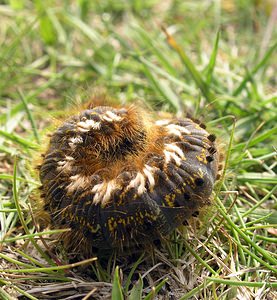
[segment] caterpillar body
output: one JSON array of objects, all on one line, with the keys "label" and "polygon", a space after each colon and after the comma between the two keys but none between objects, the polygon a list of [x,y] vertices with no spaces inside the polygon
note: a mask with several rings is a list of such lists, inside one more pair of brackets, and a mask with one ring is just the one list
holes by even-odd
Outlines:
[{"label": "caterpillar body", "polygon": [[50,215],[52,228],[71,228],[70,232],[65,233],[62,237],[66,244],[71,247],[88,251],[93,248],[121,248],[132,245],[139,245],[166,235],[182,224],[204,206],[210,203],[210,196],[216,179],[218,168],[218,154],[215,143],[215,136],[208,133],[203,125],[188,118],[180,119],[171,118],[156,120],[143,110],[134,106],[120,107],[99,106],[82,111],[67,119],[53,134],[39,170],[45,211]]}]

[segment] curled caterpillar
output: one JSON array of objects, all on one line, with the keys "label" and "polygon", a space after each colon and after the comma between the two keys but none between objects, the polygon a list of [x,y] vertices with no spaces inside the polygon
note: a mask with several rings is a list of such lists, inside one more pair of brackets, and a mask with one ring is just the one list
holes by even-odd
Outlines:
[{"label": "curled caterpillar", "polygon": [[134,106],[120,108],[104,106],[98,106],[80,112],[66,120],[53,134],[39,170],[45,209],[49,214],[53,228],[72,228],[62,238],[67,245],[76,249],[109,248],[121,248],[136,244],[140,245],[168,234],[174,229],[184,223],[201,208],[210,203],[210,198],[218,169],[218,154],[215,144],[215,136],[208,133],[203,125],[188,118],[182,119],[168,119],[156,120],[148,115],[145,111]]}]

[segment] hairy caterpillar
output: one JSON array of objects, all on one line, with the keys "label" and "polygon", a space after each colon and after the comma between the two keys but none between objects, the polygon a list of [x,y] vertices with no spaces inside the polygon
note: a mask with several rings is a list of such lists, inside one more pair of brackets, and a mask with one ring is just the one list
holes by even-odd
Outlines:
[{"label": "hairy caterpillar", "polygon": [[179,119],[170,118],[157,120],[142,109],[132,106],[121,107],[98,106],[84,110],[66,120],[53,134],[39,170],[44,208],[50,215],[52,226],[56,228],[72,228],[62,238],[68,246],[76,249],[107,248],[121,248],[132,245],[142,244],[168,234],[174,229],[184,223],[201,208],[209,203],[218,168],[218,153],[215,143],[215,136],[208,133],[204,125],[189,118]]}]

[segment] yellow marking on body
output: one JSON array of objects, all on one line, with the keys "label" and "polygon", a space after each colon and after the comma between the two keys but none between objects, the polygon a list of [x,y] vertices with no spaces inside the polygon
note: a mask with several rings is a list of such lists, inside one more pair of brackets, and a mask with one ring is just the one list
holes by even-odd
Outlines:
[{"label": "yellow marking on body", "polygon": [[206,164],[207,164],[206,156],[206,152],[204,148],[203,149],[202,147],[201,152],[198,156],[197,154],[196,157],[198,161],[203,163]]},{"label": "yellow marking on body", "polygon": [[108,219],[108,224],[109,232],[112,233],[114,232],[116,227],[117,227],[117,223],[115,222],[114,217],[110,217],[112,218]]},{"label": "yellow marking on body", "polygon": [[186,182],[190,187],[195,188],[196,186],[194,180],[195,179],[191,176],[189,176],[189,178],[190,182]]},{"label": "yellow marking on body", "polygon": [[124,227],[126,224],[126,220],[124,218],[120,218],[118,221],[119,225],[120,223],[123,224]]},{"label": "yellow marking on body", "polygon": [[168,205],[168,206],[173,207],[174,207],[173,199],[172,198],[172,194],[168,194],[165,196],[165,200]]},{"label": "yellow marking on body", "polygon": [[118,205],[122,205],[123,203],[124,197],[125,199],[126,194],[128,191],[129,190],[125,190],[120,194],[119,198],[119,200],[117,204]]},{"label": "yellow marking on body", "polygon": [[149,214],[146,210],[144,213],[146,217],[147,217],[151,220],[155,221],[157,219],[157,215]]},{"label": "yellow marking on body", "polygon": [[88,223],[85,225],[89,228],[90,232],[95,233],[100,229],[100,225],[98,223],[96,227],[92,226],[92,225]]},{"label": "yellow marking on body", "polygon": [[203,128],[201,128],[199,124],[195,123],[194,126],[195,128],[199,130],[203,130]]},{"label": "yellow marking on body", "polygon": [[203,170],[200,168],[198,168],[198,176],[201,178],[205,177],[204,176]]}]

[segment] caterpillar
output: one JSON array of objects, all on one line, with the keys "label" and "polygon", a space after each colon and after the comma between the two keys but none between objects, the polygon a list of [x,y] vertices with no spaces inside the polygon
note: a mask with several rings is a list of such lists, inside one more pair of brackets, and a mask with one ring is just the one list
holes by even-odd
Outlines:
[{"label": "caterpillar", "polygon": [[157,119],[144,110],[133,105],[123,107],[111,106],[98,106],[85,109],[65,120],[51,136],[48,147],[43,156],[39,171],[44,209],[50,216],[52,228],[68,228],[72,229],[61,237],[67,247],[87,251],[94,249],[107,249],[128,247],[132,245],[141,245],[167,235],[180,225],[185,224],[190,217],[197,214],[199,209],[210,203],[210,198],[218,171],[218,153],[215,142],[215,135],[208,133],[203,124],[189,118],[173,118]]}]

